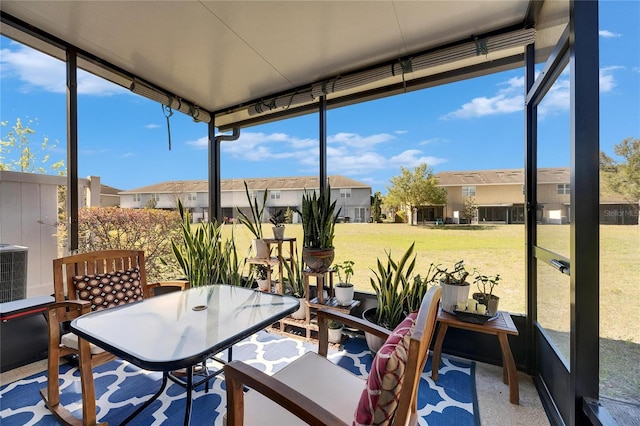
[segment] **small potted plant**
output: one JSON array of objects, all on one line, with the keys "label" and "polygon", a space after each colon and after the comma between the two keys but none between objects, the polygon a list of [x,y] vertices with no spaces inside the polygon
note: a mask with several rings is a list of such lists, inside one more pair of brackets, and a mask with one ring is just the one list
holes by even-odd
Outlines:
[{"label": "small potted plant", "polygon": [[336,344],[341,343],[342,339],[343,324],[338,322],[334,320],[329,320],[328,325],[328,339],[329,343],[333,343]]},{"label": "small potted plant", "polygon": [[268,278],[269,266],[262,264],[252,264],[251,269],[253,273],[253,277],[257,283],[258,287],[261,291],[270,291],[271,284]]},{"label": "small potted plant", "polygon": [[272,229],[274,235],[274,239],[278,240],[282,240],[284,237],[286,219],[284,211],[282,209],[278,209],[275,213],[272,214],[270,218],[270,222],[274,225]]},{"label": "small potted plant", "polygon": [[441,301],[443,309],[449,311],[454,311],[458,303],[466,301],[469,297],[470,283],[466,280],[470,273],[466,270],[463,259],[454,264],[453,270],[450,271],[446,268],[442,269],[439,265],[432,265],[435,270],[432,280],[439,282],[442,287],[442,296]]},{"label": "small potted plant", "polygon": [[324,191],[308,193],[304,193],[302,199],[302,211],[299,212],[302,218],[303,236],[303,249],[302,256],[304,262],[311,271],[316,272],[326,272],[332,263],[335,253],[333,242],[335,226],[340,210],[336,211],[336,201],[331,202],[331,192],[330,187],[328,184]]},{"label": "small potted plant", "polygon": [[290,259],[291,265],[290,265],[288,260],[283,262],[287,277],[283,280],[288,293],[299,299],[300,303],[300,308],[295,312],[291,314],[292,318],[300,320],[306,320],[306,291],[303,272],[304,270],[304,264],[299,258],[297,249],[296,247],[295,255]]},{"label": "small potted plant", "polygon": [[499,297],[493,294],[494,287],[497,285],[501,278],[499,274],[492,276],[483,275],[478,273],[475,277],[474,282],[480,292],[472,294],[473,299],[477,300],[479,304],[485,305],[486,307],[487,314],[491,316],[495,315],[498,309]]},{"label": "small potted plant", "polygon": [[354,285],[349,281],[353,275],[353,268],[354,262],[350,260],[346,260],[339,264],[334,264],[333,269],[337,272],[338,281],[334,289],[335,296],[339,305],[343,306],[347,306],[352,303],[354,294]]},{"label": "small potted plant", "polygon": [[261,207],[258,205],[258,201],[255,197],[251,198],[246,180],[244,183],[246,195],[250,207],[251,217],[246,214],[238,207],[235,207],[239,215],[238,219],[255,237],[252,242],[255,258],[265,258],[269,257],[268,246],[264,241],[261,223],[267,200],[267,191],[265,189]]}]

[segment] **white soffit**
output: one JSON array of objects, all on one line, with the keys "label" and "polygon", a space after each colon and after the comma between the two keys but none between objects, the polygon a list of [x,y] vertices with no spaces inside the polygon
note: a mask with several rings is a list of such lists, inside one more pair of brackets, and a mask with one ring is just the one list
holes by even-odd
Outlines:
[{"label": "white soffit", "polygon": [[[210,111],[218,111],[369,66],[514,25],[522,24],[528,11],[529,0],[393,1],[65,1],[2,0],[0,8],[5,12],[109,63]],[[492,58],[480,57],[421,74],[452,69]],[[18,37],[3,27],[2,33],[29,44],[29,37]],[[34,47],[60,57],[60,52],[44,48],[41,43],[33,43]],[[111,80],[127,86],[127,78],[111,76]]]}]

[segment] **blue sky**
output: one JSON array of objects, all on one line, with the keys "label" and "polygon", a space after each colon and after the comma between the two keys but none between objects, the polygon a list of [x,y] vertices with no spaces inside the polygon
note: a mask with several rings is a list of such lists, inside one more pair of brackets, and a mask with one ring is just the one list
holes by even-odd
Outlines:
[{"label": "blue sky", "polygon": [[[371,185],[374,191],[385,193],[391,177],[400,174],[400,166],[411,167],[427,162],[435,172],[523,167],[523,69],[502,73],[334,110],[328,112],[328,174],[342,174]],[[103,183],[123,190],[132,189],[163,181],[207,178],[207,126],[177,112],[171,117],[172,151],[168,150],[166,121],[161,106],[88,74],[79,72],[79,176],[98,175]],[[640,1],[605,1],[600,3],[600,69],[601,149],[613,156],[613,145],[628,137],[640,138]],[[39,144],[45,136],[58,145],[50,154],[52,161],[65,158],[66,124],[65,73],[64,64],[0,36],[0,120],[9,124],[0,129],[3,137],[17,118],[38,120],[31,126],[37,131],[31,140]],[[222,178],[317,175],[318,117],[312,115],[243,129],[239,141],[222,145]],[[566,72],[547,96],[541,109],[540,132],[542,150],[539,155],[540,166],[552,167],[569,166],[569,84]]]}]

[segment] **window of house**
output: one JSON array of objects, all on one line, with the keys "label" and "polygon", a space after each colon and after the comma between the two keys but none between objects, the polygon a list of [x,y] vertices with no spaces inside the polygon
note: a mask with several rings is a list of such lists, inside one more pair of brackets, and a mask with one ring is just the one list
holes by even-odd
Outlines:
[{"label": "window of house", "polygon": [[476,196],[476,187],[474,186],[463,186],[462,189],[462,195],[463,197]]},{"label": "window of house", "polygon": [[141,200],[141,195],[139,194],[133,194],[133,201],[136,202],[140,202]]},{"label": "window of house", "polygon": [[351,189],[349,188],[345,188],[347,189],[340,189],[340,198],[350,198],[351,196]]},{"label": "window of house", "polygon": [[189,194],[188,192],[187,199],[189,201],[195,201],[197,200],[197,196],[195,192],[190,192]]},{"label": "window of house", "polygon": [[156,200],[154,201],[159,201],[159,194],[155,193],[151,195],[151,199]]},{"label": "window of house", "polygon": [[570,195],[570,184],[558,184],[557,187],[557,194],[560,195]]},{"label": "window of house", "polygon": [[279,190],[274,190],[270,191],[270,199],[273,200],[279,200],[281,195],[281,191]]}]

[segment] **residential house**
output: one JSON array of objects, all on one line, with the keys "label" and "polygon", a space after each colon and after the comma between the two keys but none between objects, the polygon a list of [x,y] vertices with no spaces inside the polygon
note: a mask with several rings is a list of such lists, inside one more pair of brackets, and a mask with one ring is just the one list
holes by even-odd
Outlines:
[{"label": "residential house", "polygon": [[[318,177],[287,177],[232,179],[222,179],[221,184],[221,202],[223,219],[231,221],[237,216],[237,207],[249,213],[249,203],[246,196],[244,182],[246,181],[251,197],[261,201],[265,190],[268,191],[264,222],[268,221],[271,214],[280,209],[294,211],[301,208],[301,200],[305,191],[317,190],[319,186]],[[208,198],[208,185],[206,180],[193,180],[189,181],[168,181],[118,193],[121,198],[121,208],[143,208],[148,205],[161,209],[175,209],[179,199],[190,212],[194,220],[208,220],[209,213]],[[343,176],[335,175],[329,177],[332,193],[332,199],[337,200],[341,220],[353,222],[368,222],[370,215],[371,186]],[[293,223],[301,221],[294,213]]]}]

